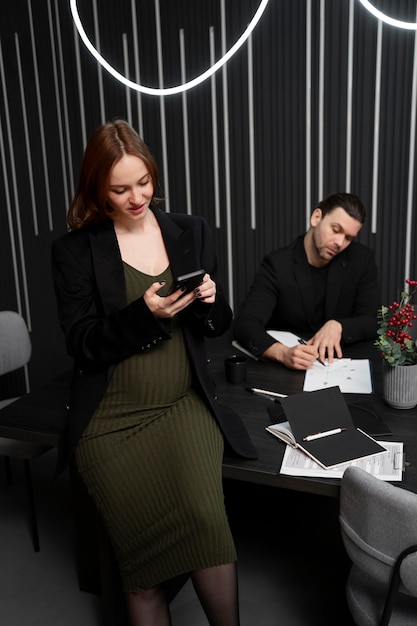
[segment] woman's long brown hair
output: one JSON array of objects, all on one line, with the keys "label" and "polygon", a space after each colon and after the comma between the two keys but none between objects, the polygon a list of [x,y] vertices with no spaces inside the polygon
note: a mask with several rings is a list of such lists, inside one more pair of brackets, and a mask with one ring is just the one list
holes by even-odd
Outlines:
[{"label": "woman's long brown hair", "polygon": [[[110,176],[113,166],[126,154],[138,156],[145,163],[153,184],[154,195],[158,184],[158,167],[149,149],[135,130],[125,120],[115,120],[98,128],[89,140],[83,156],[77,189],[68,211],[67,220],[70,229],[75,230],[94,223],[100,223],[112,216],[112,209],[107,202]],[[155,196],[152,201],[157,202]]]}]

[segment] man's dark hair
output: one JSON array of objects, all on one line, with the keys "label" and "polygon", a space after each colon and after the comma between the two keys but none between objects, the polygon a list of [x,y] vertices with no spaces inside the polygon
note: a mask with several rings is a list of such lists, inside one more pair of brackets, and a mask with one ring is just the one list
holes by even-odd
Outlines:
[{"label": "man's dark hair", "polygon": [[348,193],[340,192],[331,195],[327,198],[318,204],[317,208],[321,209],[323,217],[335,209],[339,207],[343,208],[349,216],[363,224],[365,222],[366,212],[364,205],[357,195]]}]

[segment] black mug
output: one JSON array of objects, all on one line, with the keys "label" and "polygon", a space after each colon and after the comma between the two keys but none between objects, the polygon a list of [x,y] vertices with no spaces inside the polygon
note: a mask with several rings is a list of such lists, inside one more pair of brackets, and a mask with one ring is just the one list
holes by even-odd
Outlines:
[{"label": "black mug", "polygon": [[233,355],[225,359],[225,368],[227,381],[234,384],[243,383],[246,381],[247,369],[247,358],[243,356],[237,355]]}]

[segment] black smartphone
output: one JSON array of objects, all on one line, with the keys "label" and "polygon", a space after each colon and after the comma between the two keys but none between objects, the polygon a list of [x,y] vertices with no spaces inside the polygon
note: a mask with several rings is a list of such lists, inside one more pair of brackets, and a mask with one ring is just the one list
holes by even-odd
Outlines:
[{"label": "black smartphone", "polygon": [[169,291],[169,295],[178,289],[183,288],[183,295],[192,291],[200,284],[206,272],[203,268],[198,270],[182,275],[175,278],[172,286]]}]

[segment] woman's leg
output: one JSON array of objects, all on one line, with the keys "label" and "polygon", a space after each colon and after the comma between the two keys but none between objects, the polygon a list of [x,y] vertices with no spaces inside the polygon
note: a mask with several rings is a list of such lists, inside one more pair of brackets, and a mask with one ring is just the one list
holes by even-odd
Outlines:
[{"label": "woman's leg", "polygon": [[237,576],[236,563],[229,563],[192,572],[191,577],[196,592],[211,626],[239,626],[239,610]]},{"label": "woman's leg", "polygon": [[136,593],[127,593],[126,596],[128,620],[130,626],[171,626],[171,620],[168,605],[163,590],[158,587],[145,590],[140,590]]}]

